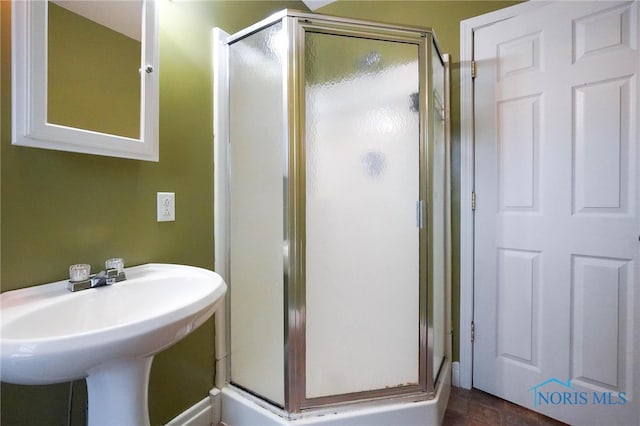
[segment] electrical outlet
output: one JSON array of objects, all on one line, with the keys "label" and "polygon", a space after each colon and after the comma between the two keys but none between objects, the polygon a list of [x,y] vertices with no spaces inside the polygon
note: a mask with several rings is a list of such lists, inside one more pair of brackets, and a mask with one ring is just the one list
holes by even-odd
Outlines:
[{"label": "electrical outlet", "polygon": [[165,192],[157,192],[157,222],[175,221],[175,193]]}]

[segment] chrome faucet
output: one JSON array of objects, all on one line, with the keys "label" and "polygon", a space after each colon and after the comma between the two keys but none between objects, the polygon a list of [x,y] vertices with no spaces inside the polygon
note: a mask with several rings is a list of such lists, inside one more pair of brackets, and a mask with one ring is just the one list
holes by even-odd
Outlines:
[{"label": "chrome faucet", "polygon": [[90,275],[90,265],[84,264],[71,265],[69,269],[70,273],[70,279],[67,286],[68,290],[74,292],[87,289],[109,285],[118,282],[126,280],[126,276],[124,270],[124,263],[122,259],[110,259],[105,262],[106,269],[94,275]]},{"label": "chrome faucet", "polygon": [[102,271],[95,275],[91,280],[91,287],[98,287],[106,285],[110,285],[117,282],[118,273],[117,269],[113,268],[109,268]]}]

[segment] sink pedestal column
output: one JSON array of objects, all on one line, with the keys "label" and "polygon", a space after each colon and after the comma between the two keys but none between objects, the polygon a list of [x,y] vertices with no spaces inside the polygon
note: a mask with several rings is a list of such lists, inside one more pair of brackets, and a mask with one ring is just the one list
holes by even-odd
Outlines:
[{"label": "sink pedestal column", "polygon": [[90,372],[86,380],[88,396],[88,426],[130,425],[149,426],[148,403],[148,389],[149,375],[153,356],[142,358],[119,360],[102,365]]}]

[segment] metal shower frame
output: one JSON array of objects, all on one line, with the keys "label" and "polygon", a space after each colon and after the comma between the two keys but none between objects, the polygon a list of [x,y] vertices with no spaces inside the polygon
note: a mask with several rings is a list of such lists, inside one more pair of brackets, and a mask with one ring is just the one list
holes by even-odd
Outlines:
[{"label": "metal shower frame", "polygon": [[[433,86],[431,66],[434,50],[445,69],[445,86],[449,81],[448,55],[442,55],[432,29],[372,22],[289,10],[283,10],[227,38],[227,46],[281,21],[289,48],[283,65],[284,133],[283,147],[286,153],[283,173],[284,203],[284,229],[283,242],[289,249],[284,258],[284,407],[268,401],[293,415],[313,409],[320,409],[352,402],[375,401],[392,397],[404,397],[415,401],[433,398],[447,360],[443,361],[439,371],[433,372],[434,321],[432,309],[428,309],[433,293],[432,255],[434,220],[427,213],[433,202],[433,184],[430,174],[433,169],[433,143],[434,137]],[[419,251],[419,383],[410,385],[306,399],[305,264],[305,73],[305,32],[319,33],[412,44],[418,46],[420,115],[419,120],[420,137],[419,142],[419,188],[420,200],[427,208],[420,208]],[[230,233],[226,228],[225,278],[230,282],[229,293],[234,293],[230,275]],[[449,311],[445,309],[445,342],[449,337]],[[227,343],[231,339],[228,307],[225,331]],[[448,115],[445,133],[445,145],[449,148]],[[446,88],[445,110],[449,112],[449,92]],[[230,362],[227,362],[226,377],[230,377]],[[229,217],[229,206],[227,202],[225,216]],[[225,194],[229,194],[229,178]],[[226,169],[230,170],[228,156]],[[251,393],[250,389],[238,387]]]}]

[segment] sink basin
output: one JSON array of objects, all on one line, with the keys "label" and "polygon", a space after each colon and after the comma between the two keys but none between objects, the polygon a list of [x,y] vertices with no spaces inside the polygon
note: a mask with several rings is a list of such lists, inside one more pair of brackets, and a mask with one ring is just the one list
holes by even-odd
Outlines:
[{"label": "sink basin", "polygon": [[222,303],[227,286],[220,276],[208,270],[189,266],[160,264],[148,264],[125,269],[127,280],[107,286],[72,293],[67,290],[67,280],[7,292],[0,294],[0,380],[7,382],[26,385],[50,384],[87,378],[90,425],[117,424],[149,424],[147,404],[148,378],[153,355],[180,340],[208,319]]}]

